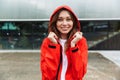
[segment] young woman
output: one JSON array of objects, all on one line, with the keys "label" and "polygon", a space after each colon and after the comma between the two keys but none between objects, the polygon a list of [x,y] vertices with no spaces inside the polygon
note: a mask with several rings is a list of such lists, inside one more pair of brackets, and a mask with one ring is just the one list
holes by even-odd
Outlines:
[{"label": "young woman", "polygon": [[47,37],[43,40],[43,42],[41,46],[41,56],[40,54],[41,59],[40,64],[41,64],[42,80],[82,80],[86,72],[87,68],[88,51],[86,39],[82,36],[82,32],[80,32],[80,24],[76,16],[71,9],[71,8],[65,5],[57,8],[53,13],[50,18],[50,20],[48,28],[49,33]]}]

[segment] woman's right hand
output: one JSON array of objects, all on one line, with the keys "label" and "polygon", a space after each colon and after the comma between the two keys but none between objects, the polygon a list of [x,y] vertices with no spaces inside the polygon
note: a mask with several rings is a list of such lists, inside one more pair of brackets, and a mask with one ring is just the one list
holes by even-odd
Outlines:
[{"label": "woman's right hand", "polygon": [[57,41],[58,37],[57,36],[54,32],[50,32],[48,35],[48,37],[50,40],[52,42],[56,44],[59,43]]}]

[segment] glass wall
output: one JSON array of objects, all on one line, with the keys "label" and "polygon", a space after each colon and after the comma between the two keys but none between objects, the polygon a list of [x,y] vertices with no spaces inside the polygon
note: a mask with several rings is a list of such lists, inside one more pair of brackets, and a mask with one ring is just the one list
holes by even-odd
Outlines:
[{"label": "glass wall", "polygon": [[0,22],[0,49],[39,49],[43,39],[47,34],[47,28],[48,22],[41,22],[37,21],[31,22],[23,21],[25,22]]},{"label": "glass wall", "polygon": [[[47,36],[48,28],[48,21],[1,21],[0,24],[0,48],[1,50],[14,49],[14,50],[17,49],[23,50],[24,49],[39,49],[41,45],[43,39]],[[110,39],[114,41],[112,42],[116,42],[118,43],[114,43],[114,50],[119,49],[120,51],[120,46],[119,48],[120,42],[120,37],[116,37],[120,35],[120,21],[110,21],[104,20],[106,21],[99,20],[101,21],[92,20],[94,21],[90,20],[92,21],[80,21],[81,23],[81,31],[82,31],[84,36],[86,37],[90,51],[92,49],[96,50],[97,49],[104,49],[106,50],[111,49],[110,47],[111,46],[113,46],[113,45],[108,45],[110,40]],[[102,45],[102,46],[98,46],[98,45]],[[107,46],[105,48],[103,46]],[[107,41],[108,39],[109,41]],[[106,40],[107,42],[105,42]],[[104,48],[101,48],[102,47]]]},{"label": "glass wall", "polygon": [[120,50],[120,21],[111,21],[113,20],[109,21],[111,20],[107,21],[108,20],[103,21],[99,20],[101,21],[96,20],[98,21],[93,20],[95,21],[82,21],[81,26],[82,24],[82,31],[84,32],[84,36],[87,38],[88,44],[90,51],[91,49],[94,50]]}]

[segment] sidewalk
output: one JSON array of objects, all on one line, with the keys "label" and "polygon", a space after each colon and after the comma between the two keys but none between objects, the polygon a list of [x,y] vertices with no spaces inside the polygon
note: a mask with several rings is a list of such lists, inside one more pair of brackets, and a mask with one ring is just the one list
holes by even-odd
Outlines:
[{"label": "sidewalk", "polygon": [[39,53],[2,53],[4,54],[0,53],[0,80],[40,80],[40,76],[39,63]]},{"label": "sidewalk", "polygon": [[89,55],[88,70],[88,71],[86,75],[84,80],[120,80],[120,75],[119,77],[120,71],[120,66],[119,66],[112,61],[102,55],[100,54],[102,53],[94,52],[90,52]]},{"label": "sidewalk", "polygon": [[[39,75],[41,75],[39,65],[39,59],[40,61],[39,55],[41,55],[37,52],[26,53],[16,52],[18,53],[12,52],[14,53],[0,53],[0,80],[41,80],[41,76]],[[92,55],[91,53],[91,51],[89,55],[88,69],[87,74],[85,76],[84,80],[120,80],[120,75],[119,77],[120,71],[120,67],[100,54],[95,52],[92,52]]]}]

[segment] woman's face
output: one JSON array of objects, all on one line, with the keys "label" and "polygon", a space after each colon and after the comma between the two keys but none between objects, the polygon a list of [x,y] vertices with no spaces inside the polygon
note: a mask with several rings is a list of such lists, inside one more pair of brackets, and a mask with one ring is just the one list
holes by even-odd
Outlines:
[{"label": "woman's face", "polygon": [[68,11],[64,10],[62,11],[61,11],[58,17],[57,21],[56,26],[58,30],[61,34],[61,37],[64,37],[62,36],[67,37],[67,35],[71,30],[73,27],[73,21]]}]

